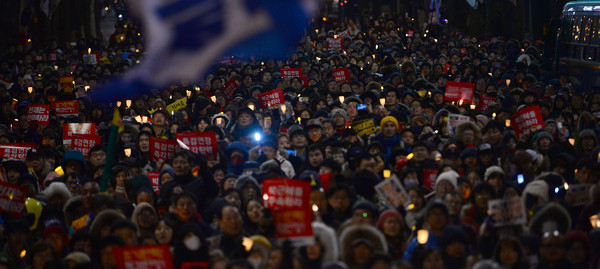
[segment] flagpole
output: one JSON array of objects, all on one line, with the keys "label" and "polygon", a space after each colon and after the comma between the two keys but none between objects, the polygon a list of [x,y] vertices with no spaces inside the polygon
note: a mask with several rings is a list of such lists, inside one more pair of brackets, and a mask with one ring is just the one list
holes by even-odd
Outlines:
[{"label": "flagpole", "polygon": [[100,186],[100,192],[105,192],[108,186],[108,180],[110,175],[112,171],[112,167],[114,162],[115,151],[116,139],[118,133],[119,127],[120,118],[120,114],[117,107],[115,110],[113,117],[113,121],[110,127],[109,132],[109,139],[108,143],[107,154],[104,166],[102,178]]}]

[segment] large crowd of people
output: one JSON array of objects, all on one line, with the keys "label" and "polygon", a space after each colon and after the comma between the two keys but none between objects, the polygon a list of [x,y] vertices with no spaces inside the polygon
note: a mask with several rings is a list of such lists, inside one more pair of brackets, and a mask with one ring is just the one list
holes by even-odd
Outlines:
[{"label": "large crowd of people", "polygon": [[[334,23],[331,18],[320,19],[286,59],[228,58],[216,65],[200,84],[181,81],[162,89],[145,89],[129,99],[107,104],[95,103],[88,94],[144,59],[143,36],[134,24],[120,24],[107,45],[79,42],[57,47],[36,47],[33,41],[14,46],[0,54],[0,144],[35,143],[21,159],[2,159],[2,181],[29,189],[21,217],[5,212],[1,214],[0,268],[115,268],[113,247],[170,244],[175,269],[190,261],[207,261],[213,268],[599,268],[598,214],[600,210],[600,186],[598,181],[600,92],[583,85],[566,71],[555,72],[541,42],[474,38],[436,26],[420,29],[411,18],[383,16],[358,22]],[[299,246],[276,236],[277,224],[263,200],[262,182],[272,177],[311,182],[310,200],[302,201],[313,209],[314,244]],[[219,143],[216,159],[180,148],[169,160],[155,159],[150,153],[150,138],[173,139],[182,132],[214,132]],[[64,123],[94,123],[102,141],[84,154],[63,141]],[[62,116],[51,110],[48,124],[27,120],[27,106],[65,100],[77,100],[78,115]],[[392,203],[374,186],[397,178],[407,195],[403,204]],[[473,83],[473,100],[447,101],[447,82]],[[533,107],[539,108],[539,128],[520,130],[513,116]],[[284,104],[261,109],[259,93],[282,88]],[[124,125],[113,145],[108,144],[114,108],[119,110]],[[106,191],[100,192],[105,163],[109,159],[114,160]],[[303,78],[281,76],[281,68],[300,68]],[[168,105],[186,97],[188,105],[176,111],[168,111]],[[330,70],[346,67],[349,77],[340,81]],[[97,62],[84,62],[82,54],[98,52]],[[72,88],[58,82],[64,75],[73,75]],[[159,173],[156,191],[147,174],[151,172]],[[238,87],[230,94],[223,89],[233,80]],[[497,200],[506,205],[499,210],[491,207]],[[107,156],[110,146],[115,147],[114,156]]]}]

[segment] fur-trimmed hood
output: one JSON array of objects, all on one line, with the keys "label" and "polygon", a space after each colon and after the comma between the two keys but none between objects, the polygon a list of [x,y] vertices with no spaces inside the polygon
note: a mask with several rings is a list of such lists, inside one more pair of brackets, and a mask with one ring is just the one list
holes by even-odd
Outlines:
[{"label": "fur-trimmed hood", "polygon": [[472,128],[474,132],[474,136],[473,145],[478,147],[480,143],[481,144],[482,140],[482,136],[480,127],[472,121],[467,121],[469,122],[463,122],[459,124],[456,128],[455,132],[456,138],[460,139],[464,144],[463,134],[466,129],[471,128]]},{"label": "fur-trimmed hood", "polygon": [[114,221],[121,219],[127,219],[124,215],[118,211],[114,209],[105,209],[95,217],[90,226],[90,235],[96,239],[100,239],[100,233],[103,227],[111,225]]},{"label": "fur-trimmed hood", "polygon": [[312,222],[312,226],[315,238],[318,238],[324,250],[321,261],[323,265],[337,261],[339,257],[339,248],[334,229],[321,222]]},{"label": "fur-trimmed hood", "polygon": [[351,225],[346,228],[341,234],[339,244],[341,247],[340,255],[341,253],[341,260],[348,265],[353,265],[352,256],[352,245],[355,240],[360,239],[366,240],[372,244],[374,251],[380,251],[387,254],[388,249],[384,234],[380,231],[374,226],[365,224],[361,224],[359,225]]},{"label": "fur-trimmed hood", "polygon": [[534,214],[529,224],[529,232],[541,237],[547,229],[556,230],[563,236],[567,234],[571,229],[571,218],[569,213],[563,206],[556,202],[550,202],[542,207],[536,212]]}]

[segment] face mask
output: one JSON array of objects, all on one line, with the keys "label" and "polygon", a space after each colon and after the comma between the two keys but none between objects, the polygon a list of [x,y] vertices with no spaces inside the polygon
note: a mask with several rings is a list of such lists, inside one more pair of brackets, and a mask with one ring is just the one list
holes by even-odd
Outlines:
[{"label": "face mask", "polygon": [[230,163],[234,165],[239,165],[243,163],[243,158],[240,156],[232,156],[230,159]]},{"label": "face mask", "polygon": [[197,236],[193,236],[184,240],[184,242],[183,242],[187,249],[194,251],[198,250],[201,246],[201,244],[200,240]]},{"label": "face mask", "polygon": [[262,263],[262,259],[260,258],[248,258],[247,261],[251,264],[253,268],[258,269],[261,263]]},{"label": "face mask", "polygon": [[417,186],[418,185],[418,181],[413,179],[406,179],[408,180],[404,180],[404,182],[405,188],[409,188],[413,186]]}]

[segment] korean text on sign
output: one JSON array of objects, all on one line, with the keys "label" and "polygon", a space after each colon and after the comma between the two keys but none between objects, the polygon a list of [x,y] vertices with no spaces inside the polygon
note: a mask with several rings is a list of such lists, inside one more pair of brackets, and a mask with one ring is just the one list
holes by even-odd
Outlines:
[{"label": "korean text on sign", "polygon": [[25,206],[25,200],[28,194],[28,188],[19,185],[13,184],[6,182],[0,181],[0,212],[8,212],[14,217],[20,217],[22,213]]},{"label": "korean text on sign", "polygon": [[27,121],[30,122],[36,122],[39,124],[47,125],[49,123],[50,105],[27,105]]},{"label": "korean text on sign", "polygon": [[291,179],[268,179],[263,181],[263,192],[266,196],[263,197],[265,206],[272,210],[295,209],[301,209],[308,208],[308,204],[310,191],[310,183],[303,181]]},{"label": "korean text on sign", "polygon": [[348,68],[346,67],[342,67],[344,68],[339,68],[331,70],[332,75],[338,83],[339,82],[348,82],[350,81]]},{"label": "korean text on sign", "polygon": [[22,160],[26,158],[27,151],[32,148],[36,147],[38,146],[34,143],[14,143],[10,144],[6,144],[0,145],[0,156],[4,159],[17,159]]},{"label": "korean text on sign", "polygon": [[216,134],[213,132],[186,132],[184,133],[176,133],[176,137],[189,148],[192,152],[197,153],[201,153],[206,156],[211,160],[216,160],[218,153]]},{"label": "korean text on sign", "polygon": [[101,143],[101,136],[97,135],[79,135],[77,134],[72,136],[72,142],[71,149],[80,151],[85,157],[88,157],[91,149],[93,147],[96,145],[100,145]]},{"label": "korean text on sign", "polygon": [[163,139],[154,137],[150,137],[150,148],[149,146],[150,156],[151,160],[167,160],[172,159],[177,149],[177,144],[176,140],[172,139]]},{"label": "korean text on sign", "polygon": [[520,138],[522,134],[527,133],[534,133],[544,129],[544,123],[539,106],[535,104],[535,106],[526,107],[521,109],[515,113],[511,119],[512,125],[518,138]]},{"label": "korean text on sign", "polygon": [[115,246],[113,249],[114,257],[117,268],[124,269],[173,269],[174,267],[169,245],[163,244],[165,245],[150,245],[128,246]]},{"label": "korean text on sign", "polygon": [[259,94],[258,96],[260,104],[263,109],[266,108],[280,105],[284,103],[283,93],[283,89],[275,89],[273,90],[267,91]]}]

